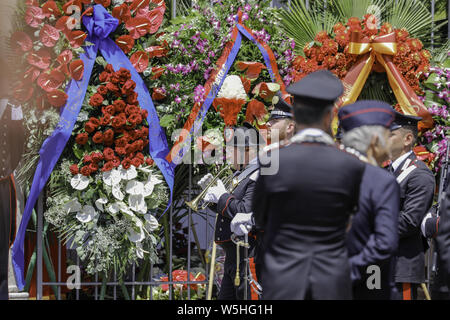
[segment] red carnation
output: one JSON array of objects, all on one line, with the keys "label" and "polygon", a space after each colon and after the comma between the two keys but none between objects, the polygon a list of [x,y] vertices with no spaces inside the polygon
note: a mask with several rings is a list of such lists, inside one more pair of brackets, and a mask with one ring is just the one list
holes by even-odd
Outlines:
[{"label": "red carnation", "polygon": [[83,166],[80,171],[80,173],[84,176],[90,176],[91,172],[91,171],[89,167],[90,166]]},{"label": "red carnation", "polygon": [[143,110],[142,108],[140,112],[143,119],[147,119],[148,115],[148,111],[144,109]]},{"label": "red carnation", "polygon": [[98,119],[94,117],[90,117],[89,121],[92,122],[97,128],[100,124],[100,123],[99,119]]},{"label": "red carnation", "polygon": [[90,99],[89,104],[94,107],[98,107],[103,104],[104,99],[102,95],[98,93],[95,93]]},{"label": "red carnation", "polygon": [[115,142],[116,147],[120,147],[124,148],[127,144],[127,140],[129,140],[125,137],[121,137],[123,138],[116,139]]},{"label": "red carnation", "polygon": [[103,143],[103,134],[100,132],[96,132],[93,137],[93,142],[97,144]]},{"label": "red carnation", "polygon": [[88,141],[88,134],[84,133],[81,133],[77,135],[75,140],[77,144],[81,145],[85,145]]},{"label": "red carnation", "polygon": [[104,149],[103,154],[106,161],[112,161],[115,157],[115,155],[114,150],[108,147]]},{"label": "red carnation", "polygon": [[140,159],[140,160],[144,161],[145,157],[144,157],[143,153],[140,152],[136,154],[136,158]]},{"label": "red carnation", "polygon": [[74,175],[75,175],[79,173],[78,165],[76,164],[74,164],[70,166],[70,170],[73,176]]}]

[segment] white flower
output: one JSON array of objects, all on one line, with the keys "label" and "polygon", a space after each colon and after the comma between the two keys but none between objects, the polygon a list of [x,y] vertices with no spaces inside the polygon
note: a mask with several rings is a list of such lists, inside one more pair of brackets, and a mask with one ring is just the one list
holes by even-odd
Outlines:
[{"label": "white flower", "polygon": [[130,181],[129,181],[126,186],[126,191],[128,194],[135,195],[142,195],[144,192],[144,184],[141,182],[134,180]]},{"label": "white flower", "polygon": [[163,182],[162,180],[158,180],[160,179],[155,175],[149,175],[147,182],[145,183],[143,193],[144,197],[147,197],[151,195],[154,189],[155,185],[156,185]]},{"label": "white flower", "polygon": [[122,202],[119,202],[118,204],[121,212],[126,214],[132,218],[135,218],[135,215],[134,214],[126,204]]},{"label": "white flower", "polygon": [[131,180],[137,177],[138,173],[137,175],[136,166],[135,168],[132,164],[129,169],[124,169],[124,168],[120,166],[119,168],[120,174],[122,180]]},{"label": "white flower", "polygon": [[148,232],[151,232],[155,230],[159,227],[159,224],[156,218],[151,214],[145,214],[144,217],[145,221],[146,219],[145,227]]},{"label": "white flower", "polygon": [[97,208],[99,210],[103,212],[104,210],[103,205],[107,203],[108,203],[108,199],[104,197],[101,197],[95,201],[95,205]]},{"label": "white flower", "polygon": [[142,195],[130,195],[128,199],[129,204],[129,208],[134,211],[139,213],[144,214],[147,212],[147,205],[144,199],[144,196]]},{"label": "white flower", "polygon": [[83,205],[82,211],[77,213],[76,218],[81,222],[85,223],[89,222],[93,220],[96,214],[95,208],[89,205],[85,205],[84,207]]},{"label": "white flower", "polygon": [[145,251],[144,251],[142,246],[142,242],[137,242],[136,245],[136,254],[138,258],[143,259],[144,257],[144,255]]},{"label": "white flower", "polygon": [[115,215],[120,211],[120,207],[117,203],[113,203],[111,204],[107,207],[107,211],[113,215]]},{"label": "white flower", "polygon": [[221,88],[217,96],[219,98],[238,99],[242,99],[247,100],[247,95],[241,80],[239,76],[235,75],[230,75],[225,78],[225,79]]},{"label": "white flower", "polygon": [[82,208],[81,204],[79,203],[77,199],[75,199],[68,202],[64,205],[64,211],[68,213],[79,212]]},{"label": "white flower", "polygon": [[123,200],[125,196],[121,189],[119,185],[114,185],[112,188],[112,193],[115,198],[120,201],[122,201]]},{"label": "white flower", "polygon": [[89,178],[86,177],[80,174],[78,174],[73,177],[72,178],[70,182],[72,187],[73,188],[77,190],[83,190],[88,187],[89,183]]},{"label": "white flower", "polygon": [[109,186],[114,186],[120,183],[121,179],[121,175],[119,170],[115,169],[113,169],[113,170],[105,172],[104,171],[102,175],[103,181],[104,183]]},{"label": "white flower", "polygon": [[134,228],[129,228],[128,231],[128,237],[131,242],[137,243],[143,241],[145,237],[145,232],[144,234],[143,228],[137,228],[139,229],[138,233]]}]

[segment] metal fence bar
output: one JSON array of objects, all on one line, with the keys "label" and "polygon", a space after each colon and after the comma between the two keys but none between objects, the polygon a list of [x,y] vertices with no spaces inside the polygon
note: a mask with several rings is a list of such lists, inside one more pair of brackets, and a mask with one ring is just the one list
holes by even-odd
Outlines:
[{"label": "metal fence bar", "polygon": [[40,301],[43,297],[43,251],[42,253],[43,247],[43,194],[41,193],[38,198],[37,217],[36,250],[37,248],[37,276],[36,274],[37,286],[36,299]]},{"label": "metal fence bar", "polygon": [[[188,241],[187,246],[188,244],[187,257],[187,278],[189,281],[190,277],[190,273],[191,255],[191,224],[192,220],[191,219],[192,211],[190,207],[188,209]],[[192,189],[192,164],[189,164],[189,201],[191,201]],[[189,288],[188,286],[187,293],[187,298],[189,301],[191,297]]]}]

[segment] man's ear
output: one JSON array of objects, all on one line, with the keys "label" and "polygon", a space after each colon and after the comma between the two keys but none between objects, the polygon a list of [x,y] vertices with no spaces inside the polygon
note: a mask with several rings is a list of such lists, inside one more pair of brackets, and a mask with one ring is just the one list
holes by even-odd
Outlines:
[{"label": "man's ear", "polygon": [[407,146],[411,146],[411,148],[413,147],[414,137],[414,135],[409,131],[404,135],[403,142],[404,140],[404,144],[405,148]]},{"label": "man's ear", "polygon": [[332,122],[333,109],[331,108],[325,112],[323,119],[323,123],[322,123],[324,128],[326,128],[325,132],[330,133],[332,132],[331,126]]}]

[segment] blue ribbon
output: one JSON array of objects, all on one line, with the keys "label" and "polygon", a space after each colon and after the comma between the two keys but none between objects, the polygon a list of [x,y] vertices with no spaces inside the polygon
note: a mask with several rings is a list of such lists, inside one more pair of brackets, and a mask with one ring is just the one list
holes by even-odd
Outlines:
[{"label": "blue ribbon", "polygon": [[[276,79],[272,69],[269,56],[266,49],[238,22],[236,26],[239,31],[234,44],[226,61],[217,75],[218,79],[214,83],[211,90],[201,107],[199,114],[194,122],[190,133],[188,134],[183,142],[183,147],[172,161],[176,165],[182,162],[183,157],[190,149],[192,137],[199,131],[203,123],[205,117],[212,103],[220,89],[240,49],[243,35],[249,40],[253,42],[259,49],[262,55],[271,78],[275,83]],[[237,22],[238,17],[236,17]]]},{"label": "blue ribbon", "polygon": [[80,81],[72,80],[67,90],[68,100],[61,114],[59,123],[50,137],[45,140],[39,152],[40,157],[26,204],[21,222],[12,250],[12,261],[18,287],[21,291],[25,287],[24,272],[24,242],[26,229],[33,209],[39,195],[43,189],[68,141],[71,135],[83,102],[98,51],[102,54],[106,61],[112,65],[116,71],[121,67],[130,70],[132,80],[136,82],[136,90],[140,106],[148,111],[149,137],[149,147],[151,156],[163,174],[169,187],[171,195],[170,200],[171,202],[174,179],[174,166],[168,163],[164,158],[168,153],[167,139],[159,123],[159,119],[147,88],[144,82],[121,49],[107,36],[117,28],[119,22],[107,12],[102,5],[94,5],[93,16],[83,16],[83,22],[89,34],[87,40],[95,45],[85,47],[85,53],[80,55],[85,67],[83,77]]}]

